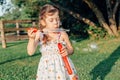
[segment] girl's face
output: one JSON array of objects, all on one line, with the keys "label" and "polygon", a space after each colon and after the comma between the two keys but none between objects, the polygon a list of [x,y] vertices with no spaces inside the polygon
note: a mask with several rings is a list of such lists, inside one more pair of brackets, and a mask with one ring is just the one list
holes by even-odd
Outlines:
[{"label": "girl's face", "polygon": [[46,15],[45,21],[46,27],[47,28],[51,29],[55,29],[59,28],[60,22],[59,15],[57,11],[55,14],[51,15]]}]

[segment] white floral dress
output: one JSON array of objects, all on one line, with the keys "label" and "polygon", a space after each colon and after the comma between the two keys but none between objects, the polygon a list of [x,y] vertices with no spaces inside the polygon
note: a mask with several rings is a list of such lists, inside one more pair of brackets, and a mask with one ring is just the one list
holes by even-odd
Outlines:
[{"label": "white floral dress", "polygon": [[[57,41],[50,41],[51,42],[47,42],[45,45],[41,45],[40,50],[40,51],[42,55],[42,56],[39,63],[37,72],[37,76],[36,80],[72,80],[68,74],[66,68],[65,69],[64,63],[60,54],[59,51],[57,44]],[[76,74],[76,71],[72,62],[69,57],[69,61],[71,66],[73,70],[73,73]],[[61,41],[62,44],[65,42]]]}]

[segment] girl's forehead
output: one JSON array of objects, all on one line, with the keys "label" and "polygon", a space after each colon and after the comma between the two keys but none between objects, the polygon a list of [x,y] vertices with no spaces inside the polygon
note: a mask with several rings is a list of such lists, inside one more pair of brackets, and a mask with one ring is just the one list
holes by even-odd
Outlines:
[{"label": "girl's forehead", "polygon": [[50,14],[46,15],[46,18],[59,18],[59,14],[57,12],[52,15],[48,15]]}]

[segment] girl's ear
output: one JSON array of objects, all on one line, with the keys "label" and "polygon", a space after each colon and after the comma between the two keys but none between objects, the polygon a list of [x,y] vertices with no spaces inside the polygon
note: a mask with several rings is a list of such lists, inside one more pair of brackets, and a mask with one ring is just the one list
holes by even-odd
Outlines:
[{"label": "girl's ear", "polygon": [[43,26],[46,26],[46,24],[44,20],[40,20],[40,24]]}]

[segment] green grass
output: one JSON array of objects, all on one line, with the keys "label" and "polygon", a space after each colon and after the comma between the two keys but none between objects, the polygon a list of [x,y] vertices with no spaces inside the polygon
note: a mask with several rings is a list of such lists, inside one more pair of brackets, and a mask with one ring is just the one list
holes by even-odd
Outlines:
[{"label": "green grass", "polygon": [[[80,80],[120,80],[120,75],[119,77],[120,71],[120,39],[113,39],[109,40],[98,40],[100,41],[85,40],[77,42],[73,41],[74,53],[72,56],[70,56],[77,70]],[[7,47],[8,48],[4,49],[0,46],[0,80],[35,80],[36,74],[37,69],[39,60],[41,56],[39,50],[37,50],[35,54],[32,56],[28,56],[26,49],[27,44],[27,40],[23,41],[11,42],[7,43]],[[90,48],[90,44],[95,44],[98,46],[97,49],[92,49]]]}]

